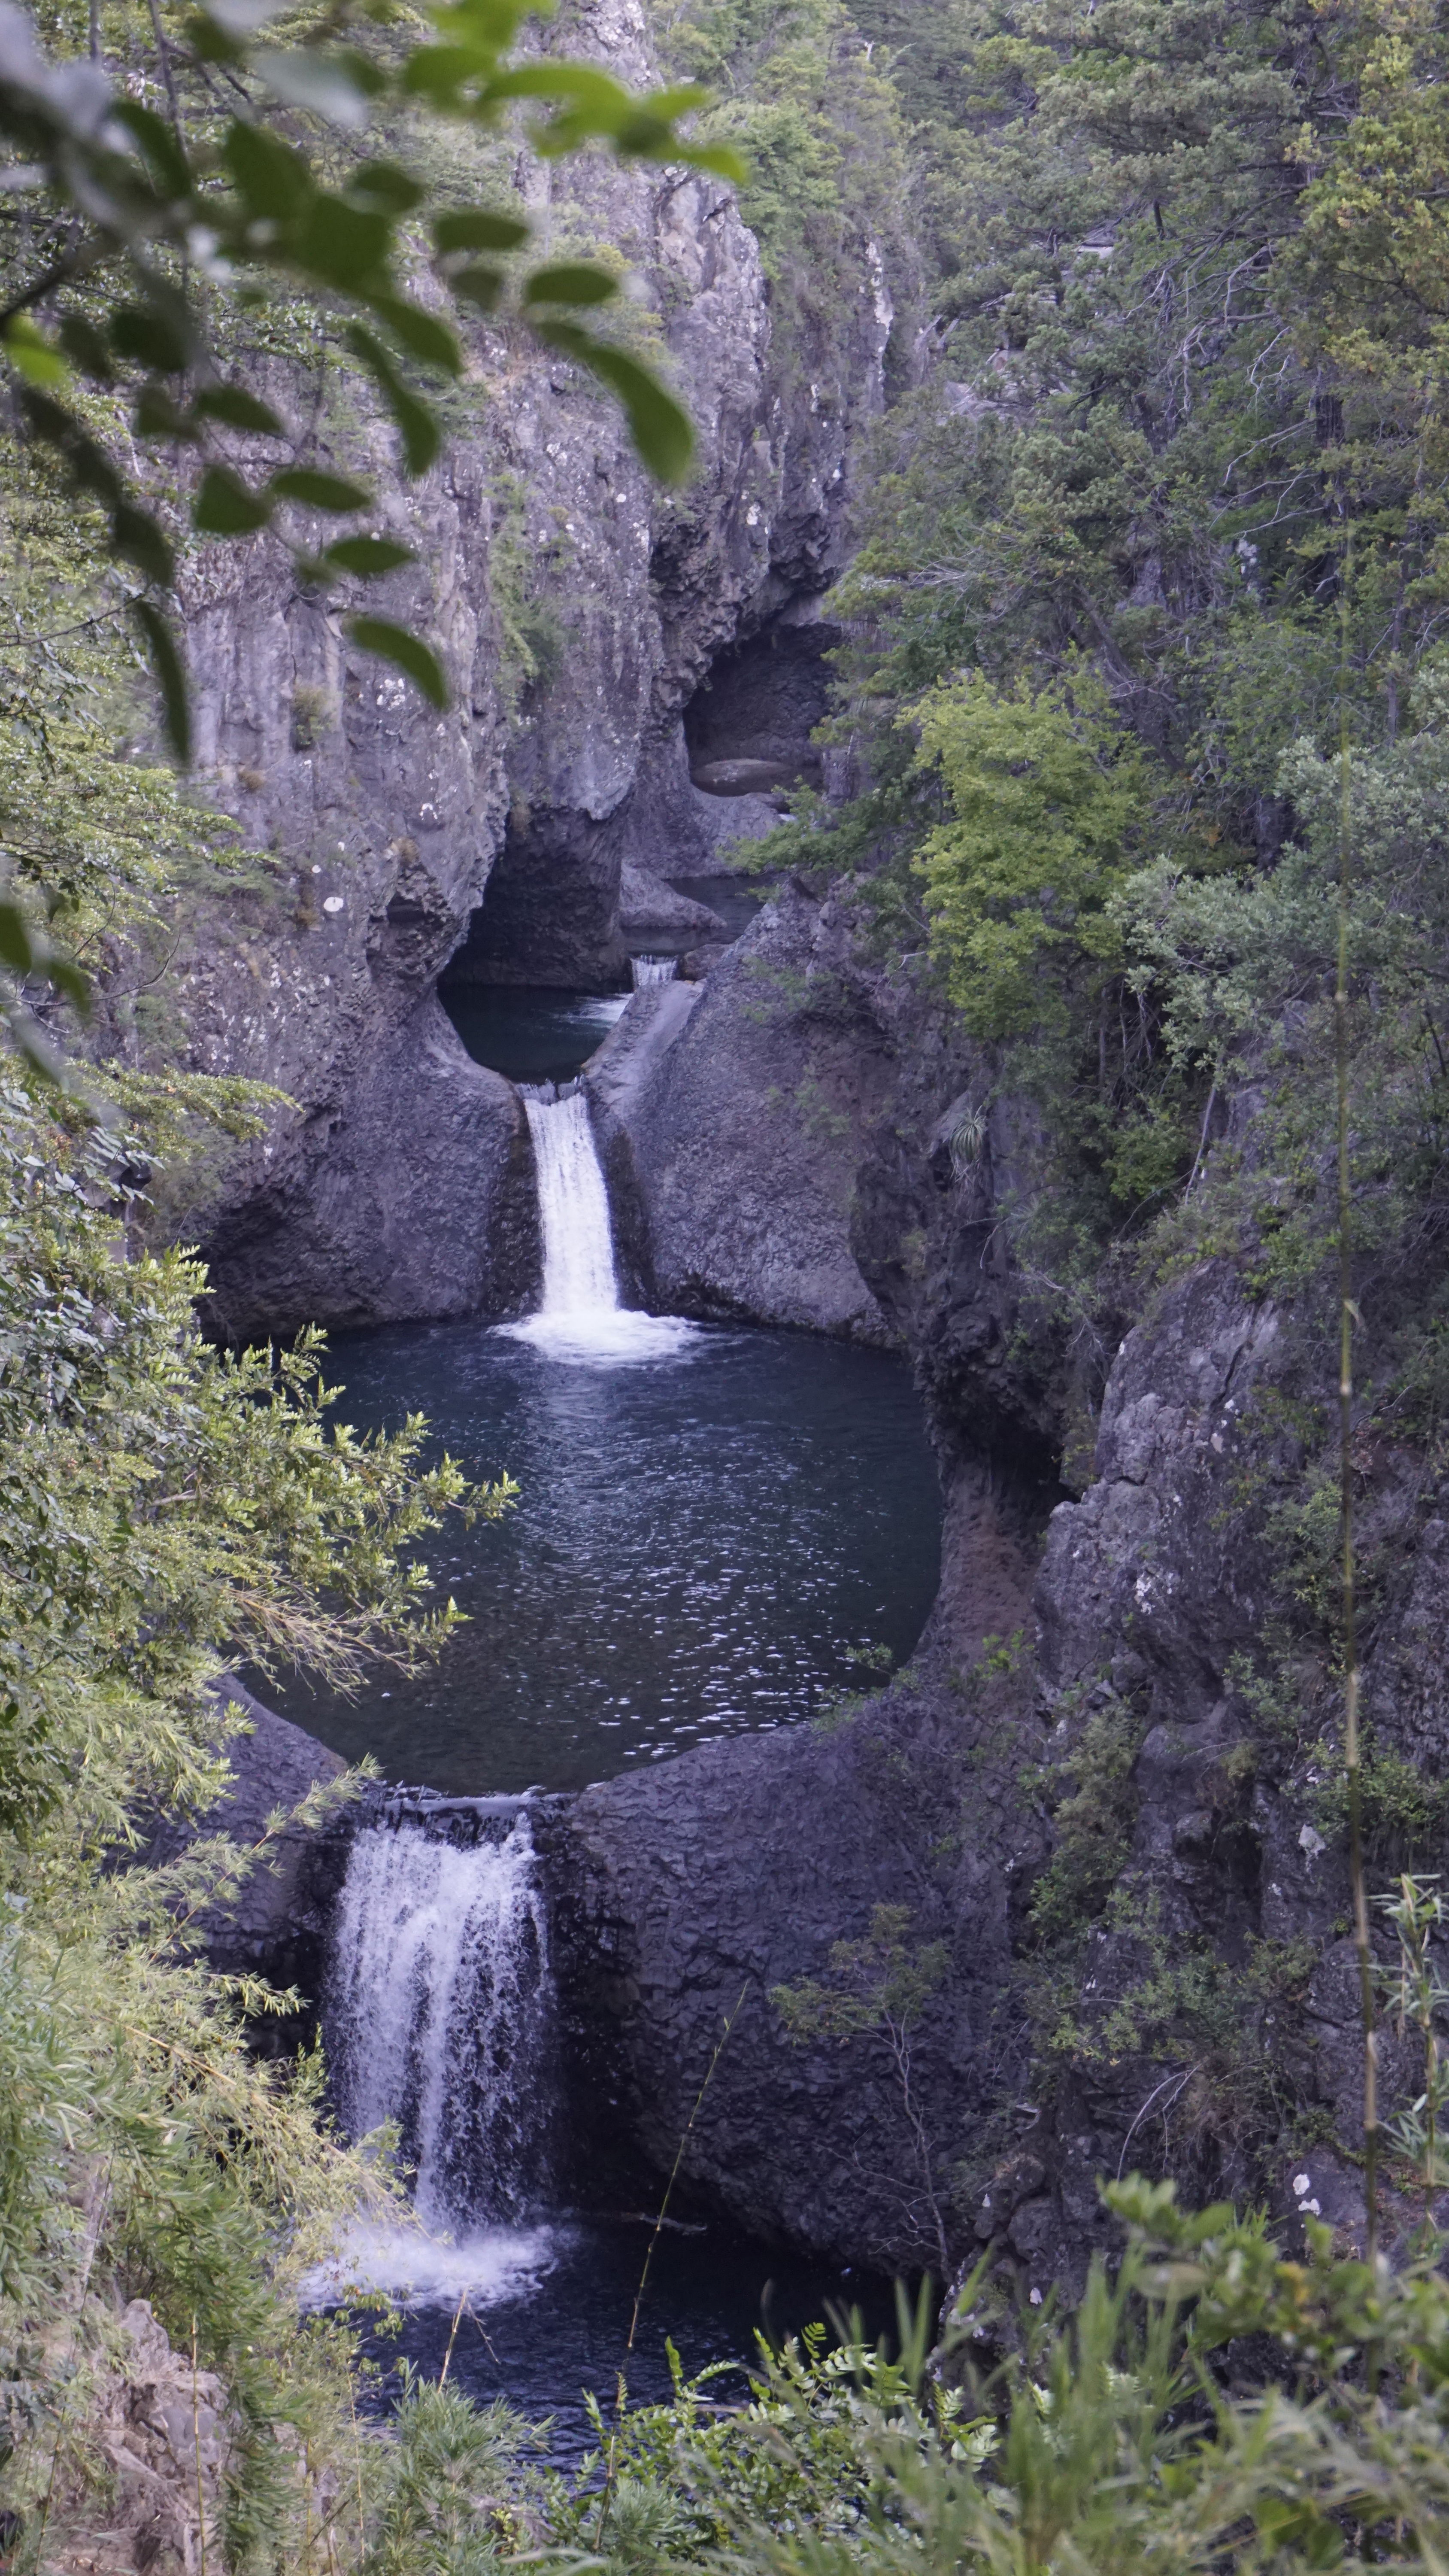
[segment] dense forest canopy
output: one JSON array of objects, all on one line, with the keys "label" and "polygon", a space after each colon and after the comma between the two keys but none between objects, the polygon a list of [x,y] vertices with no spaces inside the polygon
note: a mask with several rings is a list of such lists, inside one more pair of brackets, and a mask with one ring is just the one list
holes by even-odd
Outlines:
[{"label": "dense forest canopy", "polygon": [[1438,233],[1445,90],[1438,30],[1356,11],[1199,7],[860,9],[872,77],[889,79],[907,141],[908,187],[880,148],[852,154],[852,193],[910,226],[924,270],[896,325],[902,389],[882,428],[852,566],[834,602],[846,624],[832,733],[852,754],[863,792],[845,811],[819,809],[771,852],[826,875],[861,868],[874,880],[888,939],[930,942],[972,1027],[1005,1050],[1006,1088],[1035,1097],[1054,1141],[1050,1206],[1035,1209],[1044,1271],[1096,1277],[1108,1248],[1173,1209],[1224,1118],[1229,1077],[1291,1055],[1270,1192],[1278,1266],[1297,1238],[1280,1187],[1317,1119],[1332,935],[1324,900],[1337,827],[1332,766],[1345,710],[1353,740],[1356,958],[1375,983],[1375,1104],[1364,1100],[1361,1179],[1390,1231],[1404,1213],[1394,1176],[1431,1208],[1437,1193],[1444,486]]}]

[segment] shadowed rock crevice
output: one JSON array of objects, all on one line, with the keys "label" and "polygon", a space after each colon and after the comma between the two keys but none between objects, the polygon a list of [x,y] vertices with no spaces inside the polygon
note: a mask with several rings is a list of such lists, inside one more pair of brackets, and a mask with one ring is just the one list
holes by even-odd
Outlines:
[{"label": "shadowed rock crevice", "polygon": [[444,973],[442,985],[531,985],[595,991],[629,988],[631,954],[651,945],[680,951],[723,935],[723,924],[707,907],[681,896],[636,857],[630,807],[600,825],[572,811],[513,814],[482,899]]},{"label": "shadowed rock crevice", "polygon": [[683,726],[691,779],[696,788],[723,797],[769,794],[800,782],[818,789],[825,783],[822,756],[810,737],[826,716],[830,673],[826,655],[839,638],[838,630],[818,617],[816,602],[806,602],[792,618],[789,612],[716,656],[707,676],[684,711]]}]

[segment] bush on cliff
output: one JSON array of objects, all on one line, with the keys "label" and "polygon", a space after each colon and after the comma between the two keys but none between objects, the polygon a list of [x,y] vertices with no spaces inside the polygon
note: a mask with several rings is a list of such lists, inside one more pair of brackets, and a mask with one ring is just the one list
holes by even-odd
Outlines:
[{"label": "bush on cliff", "polygon": [[296,2001],[205,1965],[197,1917],[267,1859],[266,1843],[249,1853],[207,1836],[170,1867],[144,1866],[145,1816],[204,1814],[227,1782],[226,1668],[239,1660],[309,1666],[344,1684],[378,1653],[405,1661],[433,1652],[457,1614],[431,1608],[414,1544],[452,1508],[502,1510],[507,1487],[470,1492],[453,1463],[421,1464],[422,1424],[364,1440],[329,1425],[319,1342],[308,1336],[290,1353],[229,1355],[203,1340],[193,1305],[205,1282],[192,1259],[128,1242],[141,1147],[11,1078],[0,1098],[0,2504],[18,2519],[22,2560],[58,2550],[91,2443],[86,2392],[114,2345],[118,2306],[146,2296],[178,2348],[224,2378],[235,2416],[224,2542],[229,2564],[292,2554],[310,2507],[309,2448],[326,2459],[351,2423],[346,2342],[298,2319],[296,2283],[345,2217],[390,2195],[387,2172],[339,2145],[324,2113],[320,2059],[261,2059],[247,2043],[248,2018],[290,2014]]}]

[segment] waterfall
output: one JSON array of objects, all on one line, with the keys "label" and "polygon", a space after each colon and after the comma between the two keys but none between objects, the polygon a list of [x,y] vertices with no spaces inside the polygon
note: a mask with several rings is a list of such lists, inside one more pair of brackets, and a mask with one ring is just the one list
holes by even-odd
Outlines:
[{"label": "waterfall", "polygon": [[397,2123],[404,2160],[415,2168],[415,2207],[426,2229],[455,2234],[490,2223],[517,2221],[539,2207],[547,2182],[553,2002],[546,1920],[526,1812],[517,1815],[503,1839],[460,1847],[415,1824],[364,1827],[354,1840],[335,1923],[324,2021],[339,2116],[352,2137],[364,2137],[389,2119]]},{"label": "waterfall", "polygon": [[678,960],[676,955],[641,954],[631,956],[629,961],[633,988],[637,991],[646,987],[674,980],[677,972]]},{"label": "waterfall", "polygon": [[534,1151],[543,1242],[543,1296],[539,1312],[521,1324],[500,1328],[516,1338],[528,1340],[553,1357],[598,1364],[653,1359],[677,1353],[698,1329],[678,1318],[656,1318],[621,1306],[614,1260],[607,1189],[594,1140],[587,1096],[575,1086],[563,1093],[521,1086]]},{"label": "waterfall", "polygon": [[579,1092],[550,1101],[524,1095],[535,1157],[544,1252],[543,1315],[614,1314],[619,1308],[607,1193],[594,1142],[586,1096]]}]

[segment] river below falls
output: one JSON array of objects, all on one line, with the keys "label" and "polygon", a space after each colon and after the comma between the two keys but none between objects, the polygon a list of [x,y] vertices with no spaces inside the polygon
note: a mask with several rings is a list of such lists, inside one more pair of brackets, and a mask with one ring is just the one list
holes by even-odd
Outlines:
[{"label": "river below falls", "polygon": [[[869,2274],[826,2270],[784,2250],[768,2249],[715,2221],[701,2231],[666,2229],[654,2243],[642,2299],[638,2295],[651,2229],[640,2222],[581,2214],[534,2228],[495,2231],[437,2262],[424,2292],[403,2307],[399,2322],[364,2334],[365,2349],[379,2371],[369,2411],[390,2405],[402,2362],[432,2380],[448,2361],[449,2379],[482,2406],[502,2397],[540,2430],[540,2454],[563,2473],[574,2476],[598,2444],[587,2397],[612,2418],[622,2372],[630,2406],[669,2402],[673,2385],[666,2340],[674,2342],[685,2377],[729,2363],[704,2393],[716,2402],[738,2403],[747,2396],[747,2371],[759,2365],[758,2334],[775,2344],[820,2322],[834,2342],[838,2325],[858,2309],[867,2337],[896,2336],[894,2287]],[[397,2295],[398,2256],[386,2268]]]}]

